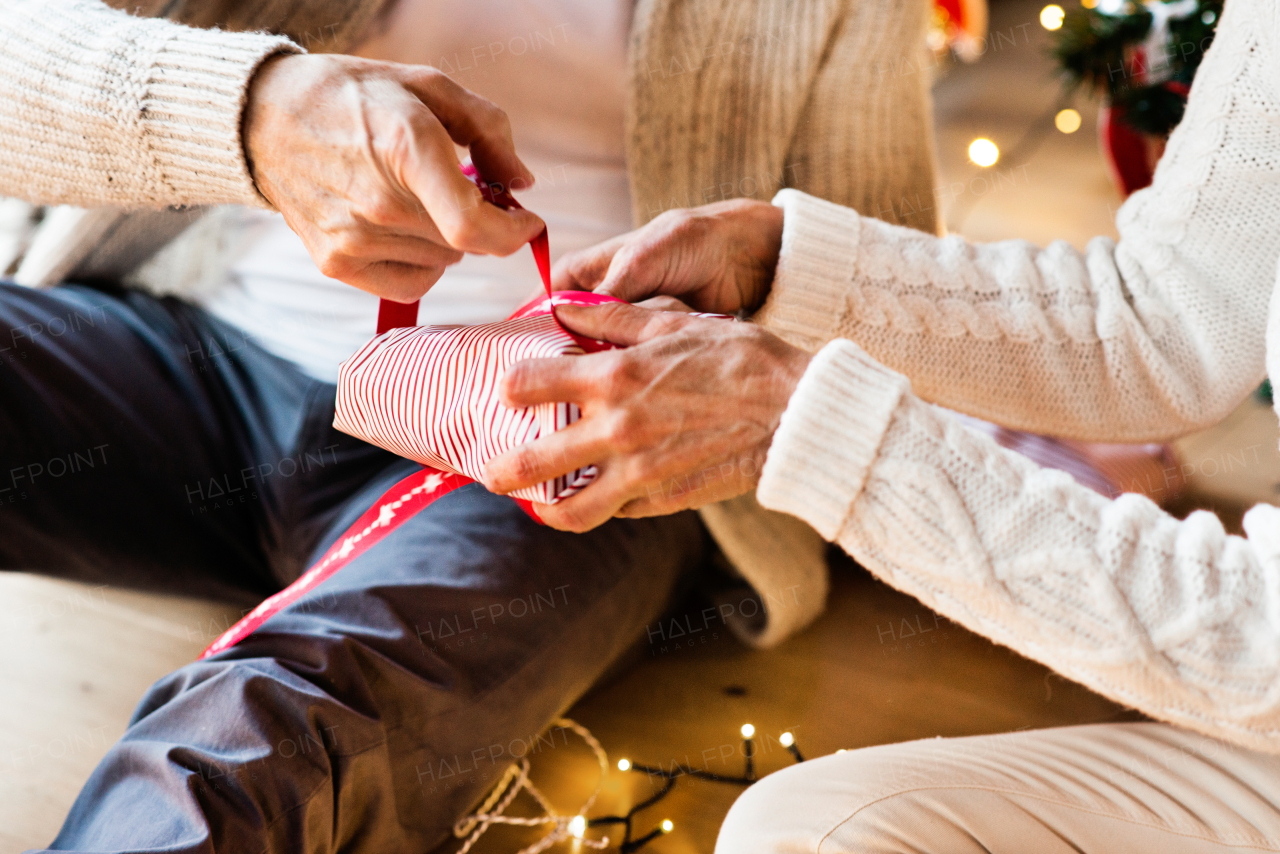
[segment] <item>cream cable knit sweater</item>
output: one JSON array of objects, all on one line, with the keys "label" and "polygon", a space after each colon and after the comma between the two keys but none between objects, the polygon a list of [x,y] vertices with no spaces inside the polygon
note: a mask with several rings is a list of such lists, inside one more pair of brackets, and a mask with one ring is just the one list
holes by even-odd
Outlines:
[{"label": "cream cable knit sweater", "polygon": [[814,350],[835,336],[856,341],[881,362],[908,375],[920,397],[1010,427],[1078,439],[1129,442],[1163,439],[1210,425],[1225,417],[1264,377],[1264,321],[1280,251],[1280,136],[1276,130],[1280,66],[1275,5],[1256,0],[1232,0],[1200,72],[1183,122],[1174,133],[1151,188],[1134,195],[1118,212],[1119,243],[1096,237],[1083,254],[1061,241],[1042,249],[1018,240],[977,246],[957,236],[938,239],[785,195],[790,241],[773,295],[758,319],[788,338]]},{"label": "cream cable knit sweater", "polygon": [[151,207],[213,203],[265,204],[249,177],[240,134],[246,82],[262,60],[278,52],[296,52],[300,49],[285,37],[193,29],[162,20],[140,18],[112,10],[95,0],[0,0],[0,145],[0,194],[49,203]]},{"label": "cream cable knit sweater", "polygon": [[[1197,513],[1181,523],[1138,495],[1109,501],[978,436],[911,394],[908,379],[881,365],[872,355],[902,369],[922,395],[962,409],[1047,431],[1123,439],[1163,435],[1210,422],[1230,409],[1263,375],[1266,306],[1271,303],[1270,367],[1280,377],[1280,300],[1272,300],[1280,240],[1280,176],[1278,7],[1267,0],[1232,0],[1193,90],[1189,109],[1150,190],[1136,195],[1120,212],[1120,244],[1097,240],[1083,256],[1060,244],[1042,252],[1019,242],[974,246],[955,238],[927,239],[786,190],[778,200],[786,209],[784,248],[766,321],[816,346],[842,334],[859,341],[834,340],[819,352],[794,395],[773,443],[757,494],[762,505],[802,517],[889,582],[959,622],[1147,714],[1257,749],[1280,752],[1280,509],[1258,505],[1245,518],[1246,539],[1228,536],[1212,514]],[[843,308],[831,317],[817,309],[835,298]]]}]

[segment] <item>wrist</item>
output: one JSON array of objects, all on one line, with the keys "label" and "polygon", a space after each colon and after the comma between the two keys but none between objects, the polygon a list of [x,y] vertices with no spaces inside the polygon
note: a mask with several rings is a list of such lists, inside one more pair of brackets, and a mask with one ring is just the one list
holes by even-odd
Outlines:
[{"label": "wrist", "polygon": [[761,460],[774,440],[786,412],[811,365],[813,355],[800,348],[794,346],[762,329],[759,333],[769,344],[773,365],[771,373],[773,378],[770,398],[771,404],[771,421],[772,427],[762,449]]},{"label": "wrist", "polygon": [[734,231],[736,241],[732,251],[746,264],[742,293],[741,310],[754,313],[766,300],[770,292],[781,250],[784,222],[784,210],[770,203],[744,200],[739,209]]},{"label": "wrist", "polygon": [[260,194],[274,205],[269,190],[269,182],[262,172],[262,167],[272,146],[272,138],[279,145],[278,130],[273,127],[275,115],[282,101],[279,92],[290,85],[288,79],[296,61],[305,59],[308,55],[281,52],[266,58],[255,71],[246,90],[246,101],[242,116],[242,137],[246,164],[249,174]]}]

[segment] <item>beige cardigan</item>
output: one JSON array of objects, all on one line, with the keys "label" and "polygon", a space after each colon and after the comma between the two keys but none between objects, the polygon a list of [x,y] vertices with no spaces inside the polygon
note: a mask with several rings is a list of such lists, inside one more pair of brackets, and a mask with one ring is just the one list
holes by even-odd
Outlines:
[{"label": "beige cardigan", "polygon": [[[33,285],[92,275],[123,277],[188,224],[192,215],[153,210],[164,206],[219,204],[264,205],[246,169],[238,127],[247,81],[262,58],[289,49],[343,51],[378,24],[385,0],[279,0],[250,3],[233,0],[148,0],[141,13],[168,7],[170,17],[197,25],[278,33],[294,40],[253,32],[197,31],[108,11],[93,0],[1,1],[0,87],[0,193],[46,204],[110,207],[89,213],[64,208],[52,216],[16,268]],[[665,210],[743,196],[768,199],[785,186],[927,231],[935,228],[928,75],[921,73],[928,0],[637,0],[631,38],[627,146],[636,224]],[[811,621],[824,608],[827,586],[824,540],[791,516],[764,511],[751,496],[703,509],[704,520],[727,556],[763,599],[767,618],[733,625],[743,639],[760,647],[775,644]],[[126,208],[152,210],[125,217]]]}]

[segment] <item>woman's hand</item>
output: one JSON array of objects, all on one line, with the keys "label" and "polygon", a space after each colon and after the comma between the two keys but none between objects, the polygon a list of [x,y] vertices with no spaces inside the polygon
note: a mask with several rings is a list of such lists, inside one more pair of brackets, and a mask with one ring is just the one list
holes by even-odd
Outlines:
[{"label": "woman's hand", "polygon": [[302,239],[321,273],[400,303],[420,298],[464,252],[507,255],[526,243],[544,227],[536,215],[520,210],[505,211],[483,202],[479,190],[461,173],[454,145],[467,146],[478,169],[488,180],[518,189],[532,185],[533,176],[515,154],[509,121],[499,108],[461,87],[436,69],[334,55],[290,55],[269,59],[252,80],[244,122],[245,146],[256,185]]},{"label": "woman's hand", "polygon": [[560,306],[556,313],[564,325],[580,334],[628,346],[624,349],[581,356],[525,361],[512,366],[501,383],[502,403],[515,408],[568,400],[579,404],[583,416],[577,423],[491,460],[485,468],[484,483],[492,492],[505,493],[593,464],[600,468],[597,480],[571,498],[537,510],[545,523],[562,530],[587,531],[615,516],[637,517],[667,514],[736,496],[754,488],[782,415],[811,357],[754,324],[696,317],[676,311],[653,311],[621,303],[591,307]]},{"label": "woman's hand", "polygon": [[676,297],[699,311],[733,314],[757,309],[766,298],[774,276],[781,245],[783,210],[770,204],[747,200],[736,200],[664,213],[642,228],[589,249],[564,257],[552,272],[554,290],[593,290],[633,303],[658,294]]}]

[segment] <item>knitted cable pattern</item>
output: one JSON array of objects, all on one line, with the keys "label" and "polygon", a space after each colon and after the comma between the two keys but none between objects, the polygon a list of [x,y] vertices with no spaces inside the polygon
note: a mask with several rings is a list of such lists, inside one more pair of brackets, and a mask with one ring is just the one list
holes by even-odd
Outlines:
[{"label": "knitted cable pattern", "polygon": [[[1136,438],[1213,422],[1262,377],[1267,324],[1280,331],[1275,258],[1280,249],[1280,151],[1276,7],[1262,0],[1232,0],[1193,89],[1188,110],[1150,190],[1135,195],[1120,215],[1121,242],[1095,241],[1084,254],[1059,245],[1042,251],[1021,242],[979,246],[905,233],[795,193],[783,199],[789,220],[778,294],[763,316],[812,348],[821,347],[783,416],[756,493],[762,505],[803,518],[886,581],[971,629],[1145,714],[1256,749],[1280,753],[1280,509],[1261,504],[1244,517],[1247,539],[1227,535],[1217,518],[1201,511],[1180,522],[1138,495],[1109,500],[972,432],[911,393],[1036,430],[1106,438]],[[818,317],[819,301],[836,297],[843,310]],[[1280,335],[1266,354],[1280,366]]]},{"label": "knitted cable pattern", "polygon": [[1173,135],[1152,187],[1133,195],[1118,214],[1119,242],[1097,237],[1083,253],[1060,241],[1042,249],[1022,240],[973,245],[956,236],[937,238],[875,220],[787,189],[776,200],[786,208],[786,233],[774,291],[757,320],[812,351],[837,336],[856,341],[878,360],[910,377],[916,393],[928,400],[1013,428],[1084,440],[1134,442],[1160,440],[1211,425],[1227,415],[1265,376],[1265,321],[1280,252],[1280,135],[1273,130],[1280,103],[1273,12],[1257,0],[1231,3],[1195,83],[1185,119]]}]

